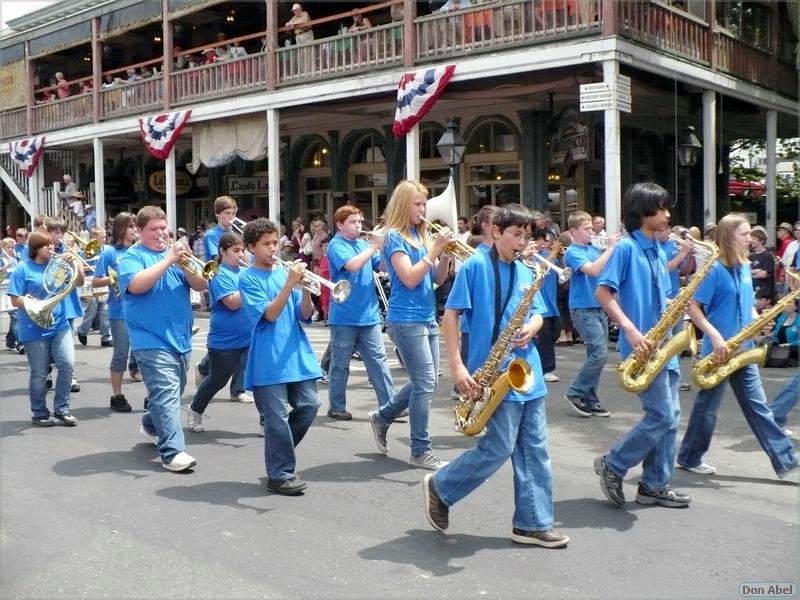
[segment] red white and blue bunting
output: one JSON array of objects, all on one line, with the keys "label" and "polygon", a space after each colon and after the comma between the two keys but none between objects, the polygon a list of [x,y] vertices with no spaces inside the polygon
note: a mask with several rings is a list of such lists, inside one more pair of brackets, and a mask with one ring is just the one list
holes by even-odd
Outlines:
[{"label": "red white and blue bunting", "polygon": [[145,146],[151,155],[159,159],[166,159],[176,142],[181,131],[191,116],[191,109],[149,117],[139,118],[140,132]]},{"label": "red white and blue bunting", "polygon": [[452,76],[456,65],[449,65],[434,68],[419,72],[404,74],[400,81],[397,94],[396,114],[393,128],[393,132],[396,137],[401,137],[407,134],[424,116],[434,105]]},{"label": "red white and blue bunting", "polygon": [[14,163],[18,165],[20,169],[24,171],[27,177],[31,177],[35,170],[44,148],[45,142],[45,136],[24,139],[9,143],[10,155]]}]

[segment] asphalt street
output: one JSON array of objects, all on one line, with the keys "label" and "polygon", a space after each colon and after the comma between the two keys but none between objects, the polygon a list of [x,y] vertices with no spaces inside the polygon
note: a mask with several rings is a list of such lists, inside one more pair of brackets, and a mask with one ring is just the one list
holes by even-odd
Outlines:
[{"label": "asphalt street", "polygon": [[[706,460],[719,468],[710,478],[676,470],[673,486],[692,495],[692,506],[684,510],[639,506],[633,501],[640,472],[637,468],[626,476],[627,507],[614,509],[602,494],[591,463],[642,417],[637,397],[619,389],[613,352],[600,389],[611,419],[577,417],[562,397],[585,355],[583,346],[557,348],[559,383],[548,384],[547,406],[557,528],[572,538],[567,550],[551,550],[515,545],[510,540],[513,497],[511,462],[450,511],[450,527],[445,535],[430,528],[423,515],[421,481],[426,472],[408,467],[408,424],[400,421],[389,429],[389,456],[377,452],[366,416],[377,404],[362,363],[353,361],[348,396],[352,422],[327,419],[327,386],[319,385],[322,409],[298,452],[298,475],[310,485],[303,496],[285,498],[266,491],[263,451],[255,406],[229,402],[225,388],[207,410],[205,433],[186,432],[187,450],[199,461],[193,472],[176,474],[163,470],[154,448],[138,434],[145,385],[125,379],[124,390],[135,411],[125,415],[109,411],[108,362],[111,354],[94,331],[87,347],[76,346],[76,372],[83,389],[72,397],[72,411],[80,420],[79,427],[32,428],[30,418],[26,357],[3,350],[0,360],[0,597],[7,598],[646,598],[650,599],[739,598],[741,585],[750,582],[784,582],[799,583],[798,482],[778,480],[729,391],[720,410],[717,431]],[[443,359],[441,380],[432,405],[430,428],[435,453],[452,460],[476,442],[451,430],[449,372]],[[762,370],[768,397],[773,398],[793,373],[789,368]],[[315,325],[308,332],[319,358],[326,347],[329,329]],[[194,340],[194,362],[204,354],[207,319],[197,320],[203,329]],[[682,392],[682,436],[695,392]],[[407,381],[386,337],[396,383]],[[188,405],[195,389],[191,378],[182,402]],[[790,416],[789,428],[800,431],[797,412]],[[0,331],[6,332],[7,318],[1,316]],[[691,364],[683,359],[682,368],[686,376]]]}]

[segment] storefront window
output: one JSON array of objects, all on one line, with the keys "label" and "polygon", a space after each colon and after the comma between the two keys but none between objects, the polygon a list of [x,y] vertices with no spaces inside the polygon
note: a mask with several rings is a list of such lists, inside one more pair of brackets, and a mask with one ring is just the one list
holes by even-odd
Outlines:
[{"label": "storefront window", "polygon": [[329,167],[329,162],[330,152],[328,146],[322,142],[315,142],[310,144],[304,155],[301,164],[301,168],[314,168]]},{"label": "storefront window", "polygon": [[471,132],[469,138],[467,146],[467,153],[508,152],[512,152],[517,150],[516,134],[508,124],[500,121],[491,120],[484,123]]},{"label": "storefront window", "polygon": [[366,135],[358,144],[353,154],[353,163],[381,163],[385,162],[385,157],[380,142],[372,135]]},{"label": "storefront window", "polygon": [[436,145],[441,136],[444,132],[444,128],[434,123],[423,125],[420,134],[420,159],[427,159],[440,158]]},{"label": "storefront window", "polygon": [[768,47],[769,22],[769,7],[757,2],[732,2],[720,2],[716,3],[717,11],[717,22],[734,36],[746,42],[765,49]]},{"label": "storefront window", "polygon": [[511,163],[470,165],[468,172],[467,190],[468,196],[468,210],[472,215],[483,206],[489,204],[500,206],[510,203],[519,203],[521,198],[520,179],[520,167],[518,162]]}]

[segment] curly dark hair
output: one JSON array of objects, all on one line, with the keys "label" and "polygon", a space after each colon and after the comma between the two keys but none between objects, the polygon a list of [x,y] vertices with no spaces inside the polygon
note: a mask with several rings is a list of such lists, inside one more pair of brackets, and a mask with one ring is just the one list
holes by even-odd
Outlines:
[{"label": "curly dark hair", "polygon": [[246,224],[243,230],[242,236],[245,243],[248,247],[257,243],[262,236],[267,233],[274,233],[279,236],[280,235],[278,226],[266,218],[262,217],[250,222]]}]

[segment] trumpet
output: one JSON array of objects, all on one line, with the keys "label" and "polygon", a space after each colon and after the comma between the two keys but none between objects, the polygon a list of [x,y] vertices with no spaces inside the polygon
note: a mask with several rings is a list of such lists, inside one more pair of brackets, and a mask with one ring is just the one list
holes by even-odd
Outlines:
[{"label": "trumpet", "polygon": [[374,238],[383,238],[384,236],[383,232],[383,228],[376,228],[371,231],[366,232],[362,231],[359,235],[369,243],[373,243]]},{"label": "trumpet", "polygon": [[[303,289],[314,295],[319,296],[322,290],[322,286],[329,288],[331,291],[331,299],[335,302],[339,303],[343,302],[349,297],[351,289],[351,285],[349,281],[344,280],[334,283],[310,271],[306,270],[300,284]],[[283,266],[288,272],[293,264],[283,260],[275,253],[273,260]]]},{"label": "trumpet", "polygon": [[601,250],[606,250],[608,246],[608,237],[600,235],[592,235],[590,238],[590,245]]},{"label": "trumpet", "polygon": [[246,222],[238,217],[234,217],[231,223],[231,227],[234,231],[240,235],[243,235],[243,230],[246,224]]},{"label": "trumpet", "polygon": [[519,260],[527,267],[533,269],[535,264],[534,260],[539,262],[547,267],[546,271],[554,271],[558,276],[558,283],[563,285],[570,280],[572,273],[572,269],[569,267],[563,268],[559,267],[547,259],[534,253],[530,258],[526,257],[521,253],[518,253],[517,258]]},{"label": "trumpet", "polygon": [[62,243],[63,252],[60,254],[65,255],[68,255],[78,260],[86,270],[93,271],[94,267],[88,263],[85,259],[65,244]]},{"label": "trumpet", "polygon": [[[475,250],[467,244],[460,240],[456,239],[452,239],[447,245],[445,249],[445,253],[463,262],[475,254]],[[429,226],[434,233],[440,232],[442,228],[436,224],[421,216],[421,220]]]},{"label": "trumpet", "polygon": [[[202,278],[208,281],[214,278],[218,272],[219,266],[215,259],[205,262],[193,255],[188,255],[180,259],[179,266],[189,273]],[[176,243],[171,243],[162,237],[161,242],[168,248],[172,249]]]},{"label": "trumpet", "polygon": [[85,241],[77,234],[67,229],[66,233],[71,236],[81,249],[87,258],[91,259],[98,255],[102,250],[102,246],[98,240]]}]

